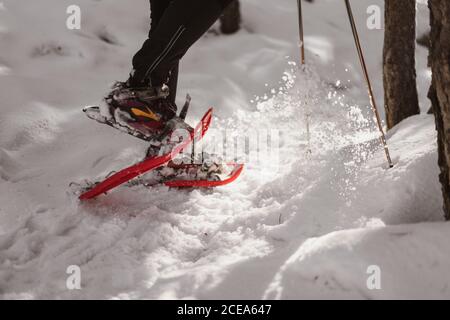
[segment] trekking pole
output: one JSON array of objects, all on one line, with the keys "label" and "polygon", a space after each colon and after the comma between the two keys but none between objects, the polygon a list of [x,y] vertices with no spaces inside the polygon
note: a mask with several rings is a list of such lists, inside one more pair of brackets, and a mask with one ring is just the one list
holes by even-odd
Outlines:
[{"label": "trekking pole", "polygon": [[[298,10],[299,30],[300,44],[300,48],[301,66],[305,66],[306,62],[305,55],[304,34],[303,22],[302,7],[301,0],[297,0],[298,6]],[[308,147],[307,154],[310,155],[312,154],[310,134],[310,115],[308,106],[307,102],[305,102],[306,112],[306,123],[307,139]],[[306,100],[308,99],[308,95],[305,96]]]},{"label": "trekking pole", "polygon": [[380,138],[383,145],[388,163],[390,168],[394,166],[391,158],[384,131],[374,96],[373,90],[368,72],[358,33],[353,14],[349,0],[345,0],[345,2],[353,34],[359,58],[364,74],[368,89],[369,96],[371,104],[371,108],[375,115],[378,128],[381,134]]},{"label": "trekking pole", "polygon": [[305,56],[304,37],[303,19],[302,16],[302,6],[301,1],[303,0],[297,0],[298,4],[298,8],[299,24],[300,45],[301,53],[301,64],[304,65],[305,65]]}]

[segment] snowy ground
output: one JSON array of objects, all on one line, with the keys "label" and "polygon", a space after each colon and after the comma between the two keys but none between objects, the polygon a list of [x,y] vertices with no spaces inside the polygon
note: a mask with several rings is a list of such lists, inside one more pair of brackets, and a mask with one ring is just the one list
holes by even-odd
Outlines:
[{"label": "snowy ground", "polygon": [[[237,183],[214,191],[177,191],[158,186],[150,190],[141,187],[121,188],[93,202],[81,205],[68,187],[70,182],[103,176],[140,159],[146,144],[84,118],[81,106],[98,102],[110,82],[127,77],[130,58],[144,40],[148,25],[148,1],[134,1],[134,7],[119,1],[77,0],[82,9],[82,30],[72,31],[65,29],[66,7],[74,2],[45,0],[34,2],[4,0],[0,15],[0,297],[5,299],[170,298],[333,298],[450,298],[449,256],[445,255],[450,225],[443,223],[433,116],[422,115],[406,120],[387,135],[396,167],[387,171],[383,153],[377,141],[343,3],[336,1],[318,0],[312,5],[305,2],[308,58],[313,67],[305,73],[287,62],[298,59],[296,1],[243,0],[244,30],[237,35],[222,38],[208,33],[184,58],[180,83],[180,102],[187,91],[195,98],[189,122],[194,123],[210,104],[216,107],[214,129],[224,129],[241,136],[263,129],[280,130],[283,138],[273,151],[279,162],[269,157],[251,163]],[[382,107],[381,60],[382,30],[369,31],[365,26],[367,5],[382,4],[381,0],[353,1],[379,103]],[[428,110],[426,92],[429,80],[425,49],[418,48],[418,73],[422,110]],[[72,264],[82,267],[82,290],[70,291],[66,288],[66,268]],[[367,289],[368,267],[375,265],[381,269],[381,290]],[[307,154],[305,114],[310,110],[312,156]],[[425,32],[427,7],[420,3],[419,33]]]}]

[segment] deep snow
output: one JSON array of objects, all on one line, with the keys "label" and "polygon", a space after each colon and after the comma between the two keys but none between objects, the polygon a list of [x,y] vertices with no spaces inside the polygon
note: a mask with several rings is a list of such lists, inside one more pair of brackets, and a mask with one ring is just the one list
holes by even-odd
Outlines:
[{"label": "deep snow", "polygon": [[[80,107],[98,102],[110,82],[125,78],[129,70],[130,57],[144,39],[148,26],[148,1],[134,1],[134,7],[119,1],[80,0],[83,23],[80,32],[65,29],[66,8],[72,1],[50,1],[28,2],[5,0],[0,16],[0,232],[0,294],[1,298],[255,298],[450,298],[449,258],[445,254],[450,225],[443,223],[433,116],[422,115],[406,120],[387,135],[396,167],[388,171],[369,110],[366,94],[342,2],[324,0],[305,5],[309,70],[299,70],[291,61],[298,60],[296,1],[243,0],[244,28],[238,35],[217,37],[211,32],[194,46],[183,61],[179,100],[188,92],[195,98],[188,121],[194,124],[209,105],[216,106],[213,129],[241,136],[263,129],[279,130],[282,138],[270,155],[249,163],[242,177],[232,185],[211,191],[178,191],[160,187],[146,189],[141,187],[121,188],[91,203],[79,204],[68,183],[101,177],[138,160],[145,150],[145,143],[85,119]],[[367,5],[383,1],[353,1],[378,100],[382,107],[381,56],[382,30],[369,31],[364,25]],[[425,49],[418,48],[418,73],[422,110],[428,110],[426,92],[429,80]],[[82,269],[82,290],[72,291],[66,289],[66,267],[77,264]],[[382,290],[367,290],[368,266],[379,265],[382,273]],[[305,114],[311,110],[311,155],[307,154]],[[419,33],[426,32],[426,5],[419,4]]]}]

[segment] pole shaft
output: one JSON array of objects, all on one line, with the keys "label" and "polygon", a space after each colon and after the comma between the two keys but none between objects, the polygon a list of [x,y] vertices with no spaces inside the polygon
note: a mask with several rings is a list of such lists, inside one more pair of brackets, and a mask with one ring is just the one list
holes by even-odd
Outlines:
[{"label": "pole shaft", "polygon": [[388,163],[390,168],[394,166],[390,154],[380,115],[377,106],[373,91],[373,88],[370,79],[368,71],[363,52],[360,41],[351,6],[350,2],[349,0],[345,0],[347,10],[356,46],[358,53],[359,58],[364,74],[367,86],[372,109],[375,115],[378,128],[381,134],[381,141],[383,145]]},{"label": "pole shaft", "polygon": [[301,57],[301,64],[304,65],[305,63],[305,55],[304,36],[303,20],[302,11],[302,6],[301,1],[303,0],[297,0],[298,4],[298,8],[299,24],[300,43]]},{"label": "pole shaft", "polygon": [[[304,30],[303,18],[302,11],[302,5],[301,0],[297,0],[298,5],[299,29],[300,42],[300,46],[301,66],[305,66],[306,62],[305,55]],[[311,115],[309,110],[308,101],[308,97],[306,94],[305,101],[305,105],[306,113],[305,118],[306,126],[306,130],[308,146],[307,154],[309,157],[312,153],[311,143],[310,122],[310,117]]]}]

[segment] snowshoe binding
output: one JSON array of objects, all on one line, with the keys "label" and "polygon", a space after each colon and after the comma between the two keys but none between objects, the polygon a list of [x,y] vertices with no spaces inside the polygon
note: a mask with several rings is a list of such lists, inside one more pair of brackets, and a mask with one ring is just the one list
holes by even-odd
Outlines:
[{"label": "snowshoe binding", "polygon": [[140,123],[149,128],[153,128],[157,130],[164,126],[165,123],[176,116],[177,107],[166,98],[169,96],[169,88],[164,85],[160,87],[141,87],[137,88],[129,87],[123,83],[116,83],[111,92],[105,99],[105,103],[109,108],[110,115],[114,118],[116,122],[122,123],[126,125],[129,123]]},{"label": "snowshoe binding", "polygon": [[167,86],[156,88],[149,87],[141,88],[129,88],[126,83],[118,82],[113,87],[112,92],[104,99],[105,103],[100,106],[89,106],[83,109],[88,117],[100,123],[108,125],[116,129],[152,143],[148,156],[154,155],[155,151],[154,145],[159,148],[165,138],[171,135],[169,134],[177,129],[184,129],[189,130],[193,129],[184,122],[190,104],[191,98],[187,95],[186,102],[179,116],[176,116],[177,107],[167,99],[169,92]]},{"label": "snowshoe binding", "polygon": [[161,184],[174,188],[212,188],[225,185],[230,183],[237,179],[242,171],[243,165],[235,163],[225,163],[218,161],[205,160],[203,163],[198,163],[180,162],[179,158],[177,161],[173,160],[165,165],[154,170],[148,174],[129,182],[127,186],[133,186],[142,185],[148,187],[152,187],[156,185]]}]

